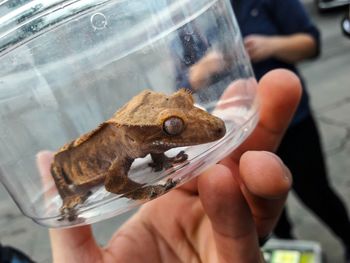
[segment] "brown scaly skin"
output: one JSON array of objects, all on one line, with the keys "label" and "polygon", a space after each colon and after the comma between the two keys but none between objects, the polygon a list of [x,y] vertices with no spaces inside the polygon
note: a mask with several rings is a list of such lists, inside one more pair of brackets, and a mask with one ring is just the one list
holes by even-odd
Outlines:
[{"label": "brown scaly skin", "polygon": [[150,165],[156,171],[169,168],[175,163],[184,162],[188,156],[183,152],[172,158],[167,157],[164,152],[172,148],[212,142],[223,137],[226,131],[224,121],[194,106],[193,96],[184,90],[179,91],[170,96],[146,90],[142,92],[127,103],[110,119],[103,123],[96,129],[82,136],[61,148],[55,155],[51,168],[51,172],[58,190],[63,202],[61,209],[62,217],[72,221],[76,218],[74,207],[78,204],[83,203],[89,195],[89,188],[103,182],[107,191],[137,200],[154,198],[175,186],[176,182],[169,179],[165,185],[155,185],[145,186],[132,180],[128,176],[128,172],[134,159],[144,157],[150,153],[153,161]]}]

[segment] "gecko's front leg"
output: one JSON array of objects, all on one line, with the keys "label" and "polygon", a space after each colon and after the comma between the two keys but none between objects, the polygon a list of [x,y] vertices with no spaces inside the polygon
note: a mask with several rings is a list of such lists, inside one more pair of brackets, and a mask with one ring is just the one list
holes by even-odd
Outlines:
[{"label": "gecko's front leg", "polygon": [[148,200],[156,197],[166,192],[170,189],[176,186],[177,183],[170,178],[164,185],[147,185],[136,182],[132,180],[128,177],[128,172],[132,163],[133,159],[123,159],[119,158],[113,163],[108,172],[106,176],[105,183],[106,190],[113,193],[122,195],[124,197],[136,200]]},{"label": "gecko's front leg", "polygon": [[150,168],[151,166],[155,172],[161,171],[161,170],[165,169],[165,170],[173,167],[174,164],[181,163],[187,160],[188,159],[188,155],[183,151],[182,151],[179,153],[174,157],[168,157],[163,153],[158,154],[152,153],[151,152],[151,157],[153,162],[149,164]]}]

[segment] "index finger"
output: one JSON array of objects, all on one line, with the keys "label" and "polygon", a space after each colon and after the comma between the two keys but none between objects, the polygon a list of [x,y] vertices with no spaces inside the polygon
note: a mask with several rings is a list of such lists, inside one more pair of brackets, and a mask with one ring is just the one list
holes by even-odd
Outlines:
[{"label": "index finger", "polygon": [[293,73],[287,70],[279,69],[268,73],[260,80],[258,88],[258,96],[260,100],[260,118],[257,126],[247,140],[232,153],[229,157],[232,161],[238,162],[241,155],[248,150],[254,150],[275,151],[293,116],[298,104],[301,94],[301,86],[299,78]]}]

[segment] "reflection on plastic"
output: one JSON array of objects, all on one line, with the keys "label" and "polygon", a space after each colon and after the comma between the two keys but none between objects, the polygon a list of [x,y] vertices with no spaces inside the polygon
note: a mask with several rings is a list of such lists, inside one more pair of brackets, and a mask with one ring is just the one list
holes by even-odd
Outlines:
[{"label": "reflection on plastic", "polygon": [[95,31],[96,30],[100,30],[104,29],[107,25],[108,23],[106,18],[104,14],[102,13],[96,13],[92,15],[90,21],[91,19],[91,24]]}]

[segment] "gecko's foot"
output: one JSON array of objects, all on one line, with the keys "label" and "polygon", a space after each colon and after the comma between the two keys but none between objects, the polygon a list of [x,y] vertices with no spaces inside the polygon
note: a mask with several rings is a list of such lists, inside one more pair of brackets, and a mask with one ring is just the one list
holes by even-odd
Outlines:
[{"label": "gecko's foot", "polygon": [[122,197],[129,198],[135,200],[148,200],[153,199],[165,193],[169,190],[173,188],[177,185],[179,181],[175,181],[171,179],[168,179],[166,183],[163,185],[149,185],[135,190],[124,194],[123,193]]},{"label": "gecko's foot", "polygon": [[85,201],[91,193],[90,191],[85,194],[76,194],[67,196],[64,198],[62,207],[60,209],[61,217],[57,220],[61,221],[66,220],[70,221],[74,221],[77,217],[76,212],[76,206],[85,202]]},{"label": "gecko's foot", "polygon": [[180,151],[175,157],[169,158],[168,157],[169,162],[173,164],[176,163],[180,163],[186,161],[188,159],[188,155],[183,151]]},{"label": "gecko's foot", "polygon": [[150,168],[151,166],[155,172],[161,171],[164,169],[169,169],[173,167],[175,165],[173,164],[181,163],[187,160],[188,159],[188,155],[183,151],[181,151],[174,157],[168,157],[165,155],[149,164]]},{"label": "gecko's foot", "polygon": [[170,178],[166,181],[166,182],[164,186],[167,191],[175,187],[179,182],[179,180],[174,180]]},{"label": "gecko's foot", "polygon": [[170,178],[170,179],[166,180],[168,181],[163,185],[161,185],[149,186],[152,187],[151,190],[149,194],[149,198],[152,199],[161,195],[173,188],[178,184],[178,181],[174,181],[174,180]]}]

